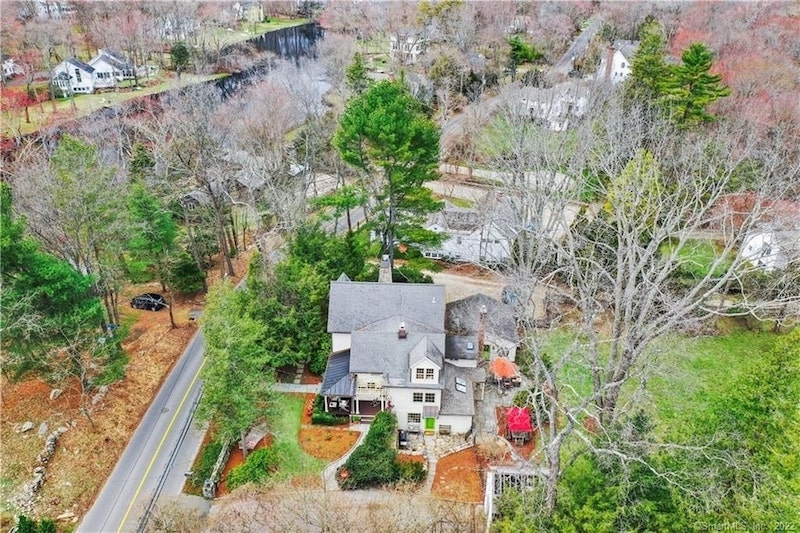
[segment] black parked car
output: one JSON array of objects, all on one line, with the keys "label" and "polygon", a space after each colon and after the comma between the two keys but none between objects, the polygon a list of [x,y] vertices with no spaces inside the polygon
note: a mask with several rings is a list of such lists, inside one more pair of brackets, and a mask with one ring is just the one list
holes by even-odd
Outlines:
[{"label": "black parked car", "polygon": [[168,305],[166,300],[162,295],[155,293],[145,293],[134,297],[131,301],[131,307],[138,309],[144,309],[154,311],[158,311],[167,307]]}]

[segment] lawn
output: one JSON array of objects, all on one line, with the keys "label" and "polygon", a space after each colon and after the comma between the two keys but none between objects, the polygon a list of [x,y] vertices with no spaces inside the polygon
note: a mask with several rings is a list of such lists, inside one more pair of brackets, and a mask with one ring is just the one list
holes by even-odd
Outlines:
[{"label": "lawn", "polygon": [[662,370],[648,381],[648,389],[653,401],[653,410],[661,425],[661,429],[668,437],[675,437],[682,433],[711,408],[738,378],[746,373],[759,355],[771,349],[777,337],[773,333],[744,331],[735,331],[726,335],[696,338],[680,337],[676,336],[662,340],[664,348],[659,365]]},{"label": "lawn", "polygon": [[293,394],[281,394],[279,398],[279,403],[271,420],[271,427],[275,443],[284,443],[286,453],[280,459],[277,477],[284,479],[299,477],[306,477],[320,474],[325,466],[325,461],[311,456],[304,451],[298,440],[305,403],[305,395]]},{"label": "lawn", "polygon": [[[771,333],[746,330],[738,322],[726,320],[718,323],[728,329],[725,333],[714,336],[692,337],[675,334],[660,338],[648,348],[647,388],[648,408],[659,422],[659,430],[668,435],[690,425],[710,408],[738,377],[747,372],[758,355],[771,349],[777,337]],[[553,362],[567,352],[573,351],[561,369],[560,376],[566,386],[561,387],[561,395],[568,403],[592,394],[591,375],[587,359],[580,345],[573,346],[574,334],[567,328],[541,333],[537,340],[542,351]],[[628,400],[639,379],[633,379],[623,391],[623,400]],[[520,369],[526,374],[529,356],[519,355]]]},{"label": "lawn", "polygon": [[[677,259],[680,264],[678,275],[683,278],[694,279],[701,279],[708,275],[719,276],[723,274],[730,268],[731,260],[723,261],[712,270],[713,263],[721,257],[719,246],[712,241],[688,240],[677,251]],[[678,244],[675,243],[666,243],[661,248],[661,253],[666,255],[672,252]]]}]

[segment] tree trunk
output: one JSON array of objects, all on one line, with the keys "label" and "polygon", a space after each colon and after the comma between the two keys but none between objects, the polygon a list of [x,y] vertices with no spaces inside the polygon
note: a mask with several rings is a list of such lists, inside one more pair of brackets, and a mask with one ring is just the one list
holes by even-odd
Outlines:
[{"label": "tree trunk", "polygon": [[557,442],[550,445],[556,449],[549,450],[547,455],[548,459],[548,471],[546,476],[545,507],[548,516],[552,516],[557,505],[558,487],[558,483],[560,476],[560,443]]}]

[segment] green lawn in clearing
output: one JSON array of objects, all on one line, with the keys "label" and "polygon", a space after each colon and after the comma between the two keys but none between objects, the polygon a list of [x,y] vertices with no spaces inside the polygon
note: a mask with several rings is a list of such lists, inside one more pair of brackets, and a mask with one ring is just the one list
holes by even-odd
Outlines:
[{"label": "green lawn in clearing", "polygon": [[275,411],[270,423],[274,438],[273,444],[281,443],[285,448],[286,453],[279,458],[280,463],[277,471],[276,478],[287,479],[298,476],[303,477],[321,474],[326,462],[312,457],[304,452],[300,446],[298,438],[305,401],[304,396],[295,394],[279,394]]},{"label": "green lawn in clearing", "polygon": [[[730,267],[731,261],[723,261],[712,273],[711,270],[713,264],[721,255],[719,248],[713,241],[691,240],[687,240],[680,248],[677,252],[678,259],[681,264],[678,271],[680,275],[697,279],[702,279],[710,273],[714,276],[720,276]],[[667,243],[661,246],[661,254],[670,254],[676,247],[678,243]]]},{"label": "green lawn in clearing", "polygon": [[736,331],[726,335],[698,338],[674,337],[662,340],[666,347],[660,360],[660,373],[647,381],[660,431],[668,435],[678,436],[694,425],[742,375],[748,371],[760,355],[772,349],[777,336],[767,332]]},{"label": "green lawn in clearing", "polygon": [[[700,337],[688,337],[680,335],[668,335],[650,345],[650,365],[646,390],[651,402],[647,409],[653,413],[659,432],[672,435],[689,427],[710,409],[741,375],[745,374],[759,355],[771,350],[777,336],[768,332],[755,332],[736,328],[733,332],[723,335]],[[569,403],[591,395],[592,385],[588,355],[581,343],[574,345],[575,333],[566,328],[540,333],[537,340],[541,350],[554,364],[565,352],[570,354],[560,371],[562,397]],[[629,401],[633,388],[627,386],[622,393],[622,400]],[[526,356],[521,354],[518,360],[522,370],[526,374]],[[607,355],[604,349],[600,356],[603,364]],[[639,380],[633,380],[629,385],[635,385]]]}]

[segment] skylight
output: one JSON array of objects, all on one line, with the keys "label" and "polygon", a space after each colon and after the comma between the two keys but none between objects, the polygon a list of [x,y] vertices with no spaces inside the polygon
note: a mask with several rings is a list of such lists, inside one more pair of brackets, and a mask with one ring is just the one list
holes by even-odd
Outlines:
[{"label": "skylight", "polygon": [[455,381],[455,387],[456,391],[464,393],[466,393],[466,381],[460,378],[456,378]]}]

